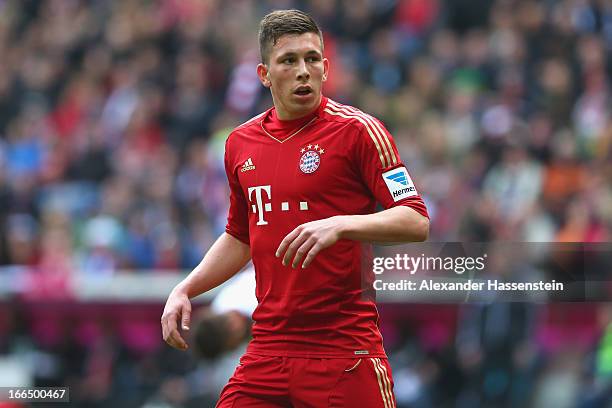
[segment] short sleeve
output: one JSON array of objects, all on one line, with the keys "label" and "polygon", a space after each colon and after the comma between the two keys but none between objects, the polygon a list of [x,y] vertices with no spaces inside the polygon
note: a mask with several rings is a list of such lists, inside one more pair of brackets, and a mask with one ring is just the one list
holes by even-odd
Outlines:
[{"label": "short sleeve", "polygon": [[378,202],[386,209],[398,206],[406,206],[412,208],[420,214],[429,218],[426,207],[415,185],[399,155],[393,138],[381,122],[371,116],[367,115],[363,120],[355,147],[356,158],[362,178]]},{"label": "short sleeve", "polygon": [[230,189],[230,203],[227,220],[226,232],[247,245],[250,245],[249,238],[248,209],[247,203],[242,189],[239,182],[231,156],[230,146],[229,142],[230,138],[227,139],[225,147],[225,155],[224,159],[225,169]]}]

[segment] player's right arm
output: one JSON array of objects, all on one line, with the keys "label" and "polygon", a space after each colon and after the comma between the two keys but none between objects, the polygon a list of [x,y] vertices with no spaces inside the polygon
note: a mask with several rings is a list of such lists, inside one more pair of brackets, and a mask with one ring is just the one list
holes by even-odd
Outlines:
[{"label": "player's right arm", "polygon": [[191,311],[191,304],[190,299],[214,288],[226,281],[243,268],[250,259],[250,248],[247,244],[227,233],[223,233],[211,247],[202,260],[187,277],[174,288],[169,296],[164,309],[161,320],[163,338],[169,345],[180,350],[185,350],[189,347],[179,332],[179,322],[182,330],[189,330]]}]

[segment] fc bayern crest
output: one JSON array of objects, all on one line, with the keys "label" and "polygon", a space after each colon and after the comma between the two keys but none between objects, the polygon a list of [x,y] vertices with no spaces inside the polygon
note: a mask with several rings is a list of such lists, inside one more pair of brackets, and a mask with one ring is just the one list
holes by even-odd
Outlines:
[{"label": "fc bayern crest", "polygon": [[320,148],[319,145],[309,145],[301,149],[302,154],[300,158],[299,166],[301,171],[306,174],[310,174],[314,172],[319,168],[321,161],[321,156],[324,152],[324,149]]}]

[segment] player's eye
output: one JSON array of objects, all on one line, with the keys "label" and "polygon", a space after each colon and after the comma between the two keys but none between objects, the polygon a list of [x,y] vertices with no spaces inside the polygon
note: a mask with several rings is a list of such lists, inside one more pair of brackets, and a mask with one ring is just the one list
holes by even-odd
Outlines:
[{"label": "player's eye", "polygon": [[306,58],[306,62],[316,62],[320,60],[320,58],[315,56],[311,56]]},{"label": "player's eye", "polygon": [[291,58],[286,58],[282,60],[282,63],[287,64],[291,64],[295,62],[294,58],[290,57]]}]

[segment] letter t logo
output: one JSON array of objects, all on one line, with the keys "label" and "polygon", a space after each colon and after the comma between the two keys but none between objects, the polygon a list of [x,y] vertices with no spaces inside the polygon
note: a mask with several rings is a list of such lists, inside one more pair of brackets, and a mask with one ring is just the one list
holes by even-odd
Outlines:
[{"label": "letter t logo", "polygon": [[266,225],[269,223],[263,219],[264,211],[268,212],[271,211],[271,203],[263,203],[262,190],[266,192],[267,198],[268,200],[271,199],[271,186],[269,185],[264,186],[248,187],[248,193],[249,199],[252,203],[252,193],[255,192],[255,196],[256,206],[254,205],[252,206],[253,212],[258,214],[258,221],[255,225]]}]

